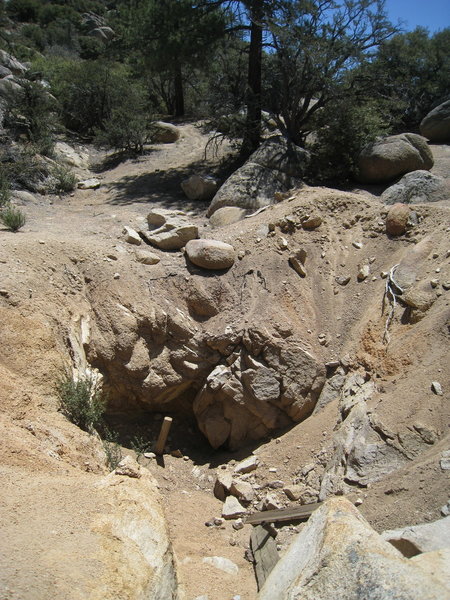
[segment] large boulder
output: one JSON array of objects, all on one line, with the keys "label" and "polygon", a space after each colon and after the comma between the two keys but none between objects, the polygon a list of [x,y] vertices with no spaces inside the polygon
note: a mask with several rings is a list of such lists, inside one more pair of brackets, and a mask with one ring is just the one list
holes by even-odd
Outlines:
[{"label": "large boulder", "polygon": [[406,133],[398,135],[389,136],[366,146],[361,153],[358,159],[358,179],[364,183],[386,183],[411,171],[431,169],[434,163],[432,154],[425,138],[416,134]]},{"label": "large boulder", "polygon": [[218,187],[217,181],[212,176],[197,175],[193,175],[182,182],[181,187],[183,191],[189,200],[209,201],[217,191]]},{"label": "large boulder", "polygon": [[227,206],[234,206],[244,209],[254,210],[275,203],[274,197],[276,192],[284,192],[303,183],[300,179],[304,176],[309,156],[307,151],[288,142],[282,136],[275,136],[266,141],[250,156],[249,160],[224,183],[213,199],[208,211],[208,217],[220,208]]},{"label": "large boulder", "polygon": [[420,124],[420,131],[421,135],[436,143],[446,143],[450,142],[450,100],[447,101],[434,108],[424,118]]},{"label": "large boulder", "polygon": [[173,143],[177,141],[180,137],[180,132],[179,128],[172,124],[160,121],[152,123],[152,141],[156,143]]},{"label": "large boulder", "polygon": [[399,182],[387,188],[380,197],[385,204],[403,203],[410,204],[430,202],[435,202],[449,199],[450,195],[450,190],[444,179],[434,175],[428,171],[424,170],[416,170],[403,176]]},{"label": "large boulder", "polygon": [[190,261],[197,266],[207,269],[214,270],[220,270],[229,268],[235,263],[235,251],[232,245],[220,241],[208,239],[192,239],[186,245],[186,253]]},{"label": "large boulder", "polygon": [[304,528],[270,573],[259,594],[259,600],[366,600],[438,600],[449,597],[450,589],[447,574],[450,564],[450,552],[446,550],[423,554],[409,560],[376,533],[353,505],[344,498],[332,498],[315,511]]},{"label": "large boulder", "polygon": [[450,516],[434,522],[410,526],[394,530],[389,530],[385,531],[381,534],[383,539],[389,542],[405,556],[408,558],[426,552],[445,549],[450,547]]}]

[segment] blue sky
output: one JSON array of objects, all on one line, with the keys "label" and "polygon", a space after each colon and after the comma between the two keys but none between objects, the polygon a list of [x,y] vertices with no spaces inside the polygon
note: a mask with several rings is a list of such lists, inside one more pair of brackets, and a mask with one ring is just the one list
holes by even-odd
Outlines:
[{"label": "blue sky", "polygon": [[385,7],[388,16],[395,25],[399,19],[404,21],[403,28],[407,31],[413,30],[418,26],[426,27],[432,33],[450,26],[450,0],[386,0]]}]

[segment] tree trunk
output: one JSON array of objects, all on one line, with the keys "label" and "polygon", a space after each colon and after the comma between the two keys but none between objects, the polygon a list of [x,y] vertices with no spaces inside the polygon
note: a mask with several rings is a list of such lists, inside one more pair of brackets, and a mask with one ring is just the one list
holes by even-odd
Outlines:
[{"label": "tree trunk", "polygon": [[185,112],[184,99],[183,76],[182,75],[181,65],[179,62],[176,67],[174,78],[175,107],[175,116],[178,117],[184,116]]},{"label": "tree trunk", "polygon": [[260,143],[261,135],[261,88],[262,66],[262,38],[263,0],[252,0],[250,4],[251,33],[249,53],[247,89],[247,98],[246,103],[247,109],[246,126],[241,150],[241,154],[247,156],[257,149]]}]

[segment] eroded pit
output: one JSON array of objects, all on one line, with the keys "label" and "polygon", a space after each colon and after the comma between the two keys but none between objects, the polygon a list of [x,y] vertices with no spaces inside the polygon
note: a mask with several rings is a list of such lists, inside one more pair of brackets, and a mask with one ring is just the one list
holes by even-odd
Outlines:
[{"label": "eroded pit", "polygon": [[[219,473],[230,474],[241,494],[248,484],[255,494],[244,507],[247,513],[274,506],[289,507],[342,494],[359,505],[361,511],[379,531],[437,517],[450,492],[439,461],[447,443],[449,362],[442,359],[448,355],[448,291],[443,286],[450,276],[447,252],[446,208],[419,206],[420,225],[402,239],[387,238],[381,225],[384,209],[373,199],[323,190],[305,190],[290,202],[279,204],[233,227],[220,228],[214,235],[233,245],[241,258],[226,272],[206,275],[189,266],[181,253],[160,253],[160,264],[149,266],[136,262],[134,250],[105,235],[93,244],[55,239],[42,244],[32,234],[10,240],[6,260],[21,263],[0,263],[2,284],[9,294],[0,296],[2,321],[0,357],[7,434],[4,455],[10,470],[2,474],[5,489],[13,490],[12,469],[19,465],[22,499],[34,492],[23,472],[30,472],[44,491],[47,479],[57,474],[62,489],[69,478],[71,498],[60,496],[74,514],[85,517],[69,521],[76,537],[95,523],[92,537],[105,541],[95,565],[112,556],[111,573],[144,573],[149,519],[139,509],[152,489],[152,502],[163,504],[170,531],[160,531],[169,555],[173,547],[178,558],[177,571],[191,598],[207,594],[218,600],[240,595],[246,600],[257,598],[253,567],[244,558],[251,528],[233,529],[234,519],[209,527],[204,524],[221,518],[224,503],[213,494]],[[58,412],[53,382],[66,367],[81,375],[95,368],[102,374],[109,401],[107,418],[127,454],[156,439],[163,416],[174,417],[168,449],[162,461],[138,456],[146,484],[108,474],[101,442],[76,428]],[[386,333],[391,304],[384,302],[386,275],[397,264],[411,285],[397,305]],[[226,574],[203,562],[203,557],[224,556],[238,565],[239,575]],[[302,527],[294,523],[280,528],[277,541],[282,552]],[[305,214],[321,213],[322,225],[311,231],[296,225]],[[235,474],[236,463],[249,456],[258,457],[258,467],[251,473]],[[43,502],[58,508],[58,488],[52,485],[53,499],[42,491]],[[34,539],[50,528],[33,503],[41,527]],[[291,254],[303,259],[300,274],[290,263]],[[431,382],[442,383],[443,395],[437,394]],[[401,320],[405,309],[413,313],[414,319]],[[357,278],[363,264],[370,275]],[[10,527],[15,531],[25,535],[18,522]],[[76,495],[77,484],[90,492]],[[438,277],[440,282],[433,288],[429,281]],[[43,554],[33,546],[35,557]],[[20,557],[24,545],[13,555]]]}]

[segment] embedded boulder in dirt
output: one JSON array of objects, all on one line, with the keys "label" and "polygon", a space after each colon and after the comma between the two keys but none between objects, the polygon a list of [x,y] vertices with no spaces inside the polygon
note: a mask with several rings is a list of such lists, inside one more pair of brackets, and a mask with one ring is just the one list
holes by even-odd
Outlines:
[{"label": "embedded boulder in dirt", "polygon": [[186,245],[186,253],[190,261],[197,266],[203,268],[211,270],[219,270],[231,268],[235,261],[235,251],[232,245],[217,240],[207,239],[200,239],[198,240],[190,240]]},{"label": "embedded boulder in dirt", "polygon": [[450,188],[443,178],[435,175],[425,170],[418,170],[406,174],[401,178],[399,182],[387,188],[382,194],[381,199],[387,204],[401,203],[414,204],[428,202],[435,202],[448,200],[450,196]]},{"label": "embedded boulder in dirt", "polygon": [[208,210],[207,216],[211,217],[219,208],[230,206],[253,210],[275,203],[275,192],[285,192],[294,187],[301,187],[309,157],[308,152],[279,136],[275,136],[267,140],[252,154],[247,162],[230,176],[214,197]]},{"label": "embedded boulder in dirt", "polygon": [[199,427],[213,447],[217,448],[225,444],[232,449],[240,448],[246,441],[260,439],[270,432],[300,421],[305,418],[312,412],[325,380],[325,368],[309,353],[303,350],[300,344],[292,340],[281,344],[270,338],[257,340],[263,347],[262,351],[255,353],[252,344],[258,334],[249,330],[234,348],[233,352],[225,362],[217,366],[208,376],[204,385],[196,397],[193,408]]},{"label": "embedded boulder in dirt", "polygon": [[318,600],[333,600],[337,598],[344,600],[360,600],[370,598],[405,600],[439,600],[448,596],[450,592],[449,583],[445,576],[445,570],[450,562],[450,551],[441,551],[437,568],[433,568],[433,554],[424,554],[409,560],[378,535],[350,502],[343,498],[336,498],[328,501],[313,513],[305,527],[270,573],[259,595],[259,600]]}]

